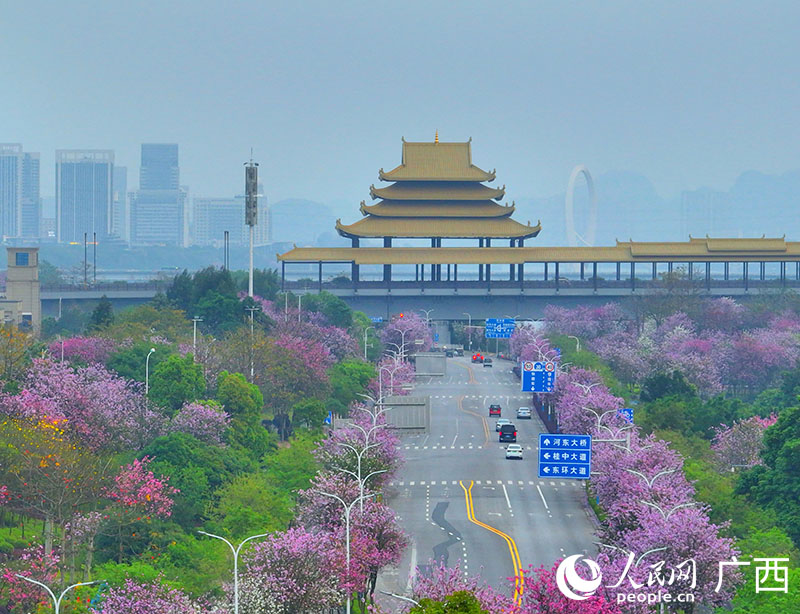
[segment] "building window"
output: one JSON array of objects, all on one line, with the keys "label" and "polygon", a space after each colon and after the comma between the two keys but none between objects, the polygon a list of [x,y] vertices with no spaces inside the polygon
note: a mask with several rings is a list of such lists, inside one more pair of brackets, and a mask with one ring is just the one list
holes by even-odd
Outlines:
[{"label": "building window", "polygon": [[16,266],[29,266],[29,253],[25,252],[18,252],[15,254],[16,262]]}]

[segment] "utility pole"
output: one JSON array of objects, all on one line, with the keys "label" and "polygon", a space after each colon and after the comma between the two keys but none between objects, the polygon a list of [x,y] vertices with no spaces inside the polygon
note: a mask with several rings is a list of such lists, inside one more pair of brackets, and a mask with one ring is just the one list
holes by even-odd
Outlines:
[{"label": "utility pole", "polygon": [[369,326],[365,328],[364,333],[364,360],[367,361],[367,336],[368,330],[376,328],[372,326]]},{"label": "utility pole", "polygon": [[261,309],[258,307],[247,307],[246,309],[250,315],[250,329],[251,335],[250,342],[250,383],[253,383],[254,375],[254,312]]},{"label": "utility pole", "polygon": [[93,232],[93,284],[96,285],[97,279],[96,281],[97,269],[96,262],[97,236],[96,232]]},{"label": "utility pole", "polygon": [[198,316],[194,316],[192,319],[193,325],[193,357],[196,362],[196,343],[197,327],[197,323],[204,320]]},{"label": "utility pole", "polygon": [[258,163],[254,163],[252,159],[252,148],[251,151],[251,161],[245,165],[245,222],[249,229],[249,267],[248,296],[253,297],[253,265],[254,243],[254,227],[257,223],[258,169]]}]

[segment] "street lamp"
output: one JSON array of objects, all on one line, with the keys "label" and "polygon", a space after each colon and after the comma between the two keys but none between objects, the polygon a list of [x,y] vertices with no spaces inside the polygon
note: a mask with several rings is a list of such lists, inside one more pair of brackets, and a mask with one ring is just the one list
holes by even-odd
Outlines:
[{"label": "street lamp", "polygon": [[145,391],[145,395],[147,395],[149,391],[149,363],[150,357],[156,350],[155,348],[151,348],[147,355],[146,360],[146,372]]},{"label": "street lamp", "polygon": [[234,548],[233,544],[223,537],[200,530],[198,533],[214,538],[218,539],[226,543],[232,551],[234,559],[234,614],[238,614],[239,610],[239,597],[238,574],[238,557],[242,547],[246,543],[251,540],[261,537],[265,537],[270,534],[260,534],[251,536],[242,541],[239,546]]},{"label": "street lamp", "polygon": [[37,585],[44,588],[49,594],[53,601],[55,609],[55,614],[59,614],[61,602],[66,593],[73,588],[80,586],[89,585],[99,583],[99,581],[82,582],[71,585],[64,590],[57,599],[55,595],[51,589],[46,585],[33,579],[19,574],[15,574],[18,578]]},{"label": "street lamp", "polygon": [[415,606],[420,606],[419,602],[415,601],[414,599],[386,591],[379,589],[379,592],[391,597],[411,603]]},{"label": "street lamp", "polygon": [[425,313],[426,317],[426,325],[430,327],[430,313],[434,311],[434,309],[427,310],[423,309],[420,309],[421,312]]},{"label": "street lamp", "polygon": [[253,357],[254,349],[253,347],[254,343],[254,311],[260,311],[260,307],[256,306],[257,307],[247,307],[246,309],[250,314],[251,341],[250,346],[250,383],[253,383],[254,375],[254,355]]},{"label": "street lamp", "polygon": [[470,353],[471,351],[471,316],[470,314],[466,312],[461,312],[468,317],[468,328],[469,348]]},{"label": "street lamp", "polygon": [[[318,490],[317,491],[319,494],[337,500],[344,507],[344,515],[346,527],[346,565],[347,575],[349,578],[350,572],[350,515],[354,505],[366,498],[374,497],[374,493],[366,495],[362,495],[355,499],[348,505],[342,498],[337,495]],[[348,593],[346,601],[346,613],[351,614],[351,595]]]},{"label": "street lamp", "polygon": [[367,336],[368,330],[376,328],[372,326],[369,326],[365,328],[364,333],[364,359],[366,362],[367,358]]},{"label": "street lamp", "polygon": [[196,343],[197,327],[197,323],[203,321],[203,318],[197,316],[192,317],[193,327],[193,356],[196,360]]},{"label": "street lamp", "polygon": [[580,352],[580,341],[578,337],[570,335],[567,336],[567,337],[576,341],[576,352]]}]

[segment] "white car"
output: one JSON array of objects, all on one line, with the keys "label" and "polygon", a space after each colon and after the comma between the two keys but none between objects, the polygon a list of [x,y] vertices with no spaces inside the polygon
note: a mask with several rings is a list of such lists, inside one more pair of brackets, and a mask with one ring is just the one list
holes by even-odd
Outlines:
[{"label": "white car", "polygon": [[516,415],[518,419],[532,419],[532,414],[531,409],[527,407],[521,407],[517,409]]},{"label": "white car", "polygon": [[521,445],[517,444],[509,444],[506,448],[506,459],[518,459],[522,460],[523,456],[523,450]]}]

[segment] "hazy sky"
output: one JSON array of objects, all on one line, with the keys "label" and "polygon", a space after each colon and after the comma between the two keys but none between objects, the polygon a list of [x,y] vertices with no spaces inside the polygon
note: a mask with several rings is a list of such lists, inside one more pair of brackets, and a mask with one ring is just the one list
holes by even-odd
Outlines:
[{"label": "hazy sky", "polygon": [[614,168],[646,173],[663,196],[704,185],[726,189],[740,172],[750,168],[773,174],[800,167],[800,2],[702,2],[633,1],[413,2],[240,2],[197,0],[189,1],[0,1],[0,142],[22,142],[27,150],[43,152],[42,194],[52,194],[55,148],[107,148],[115,150],[117,164],[129,166],[129,187],[138,185],[139,145],[143,142],[177,142],[180,146],[181,180],[195,195],[224,196],[242,190],[243,166],[252,145],[271,201],[293,196],[328,202],[352,201],[354,214],[381,166],[390,170],[400,162],[400,140],[432,140],[437,128],[442,141],[473,139],[473,161],[488,170],[497,167],[499,184],[507,183],[509,199],[563,192],[572,166],[583,162],[595,175]]}]

